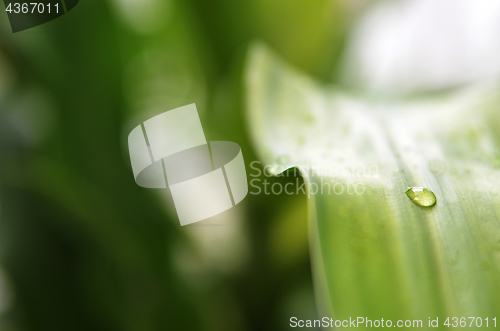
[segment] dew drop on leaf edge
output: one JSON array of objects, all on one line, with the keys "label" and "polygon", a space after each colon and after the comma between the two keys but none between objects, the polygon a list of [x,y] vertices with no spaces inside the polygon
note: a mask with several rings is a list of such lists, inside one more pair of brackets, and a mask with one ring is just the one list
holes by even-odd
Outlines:
[{"label": "dew drop on leaf edge", "polygon": [[422,187],[411,187],[406,191],[406,195],[416,204],[420,206],[426,207],[430,207],[435,205],[437,201],[436,198],[435,194],[430,190],[426,188]]}]

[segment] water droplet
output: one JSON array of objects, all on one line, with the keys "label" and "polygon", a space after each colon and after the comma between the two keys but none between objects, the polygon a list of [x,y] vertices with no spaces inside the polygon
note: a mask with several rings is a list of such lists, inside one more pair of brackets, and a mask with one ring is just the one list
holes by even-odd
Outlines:
[{"label": "water droplet", "polygon": [[280,165],[274,165],[270,166],[266,166],[264,169],[265,173],[269,176],[275,176],[282,172],[283,171],[283,167]]},{"label": "water droplet", "polygon": [[415,204],[426,207],[430,207],[436,204],[436,197],[434,193],[430,190],[426,188],[422,187],[411,187],[413,188],[409,188],[406,192],[407,195]]}]

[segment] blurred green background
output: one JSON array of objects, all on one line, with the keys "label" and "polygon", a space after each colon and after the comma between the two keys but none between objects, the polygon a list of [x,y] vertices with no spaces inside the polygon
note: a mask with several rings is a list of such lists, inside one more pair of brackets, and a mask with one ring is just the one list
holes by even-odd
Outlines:
[{"label": "blurred green background", "polygon": [[[254,40],[264,41],[283,58],[321,82],[335,82],[337,62],[342,52],[348,23],[362,2],[287,0],[196,1],[152,0],[83,0],[70,13],[43,25],[13,35],[5,12],[0,13],[0,331],[49,330],[288,330],[291,315],[306,319],[316,317],[308,253],[306,196],[250,195],[236,208],[198,224],[180,227],[171,199],[165,191],[140,188],[134,183],[126,144],[128,132],[139,123],[159,113],[191,103],[196,103],[207,139],[235,141],[242,147],[248,174],[256,173],[248,165],[256,159],[246,128],[242,77],[247,47]],[[267,178],[271,182],[296,180],[292,178]]]}]

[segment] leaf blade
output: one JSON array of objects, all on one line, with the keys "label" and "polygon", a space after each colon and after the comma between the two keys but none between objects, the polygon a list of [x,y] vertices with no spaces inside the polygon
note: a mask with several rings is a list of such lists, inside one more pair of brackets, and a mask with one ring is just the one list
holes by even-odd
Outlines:
[{"label": "leaf blade", "polygon": [[[500,118],[498,111],[497,87],[486,85],[431,99],[406,102],[379,102],[350,95],[334,87],[323,87],[288,67],[260,43],[251,47],[247,69],[247,110],[250,133],[259,156],[265,163],[282,169],[299,166],[310,190],[316,187],[344,188],[343,194],[311,194],[309,215],[310,241],[317,298],[324,312],[342,319],[354,316],[365,316],[370,318],[421,319],[426,323],[429,316],[493,316],[500,308],[500,301],[494,294],[500,290],[500,196],[498,191]],[[437,195],[437,205],[431,208],[416,206],[406,196],[405,191],[412,186],[428,187]],[[364,194],[348,194],[348,185],[366,188]],[[366,174],[372,165],[378,174]]]}]

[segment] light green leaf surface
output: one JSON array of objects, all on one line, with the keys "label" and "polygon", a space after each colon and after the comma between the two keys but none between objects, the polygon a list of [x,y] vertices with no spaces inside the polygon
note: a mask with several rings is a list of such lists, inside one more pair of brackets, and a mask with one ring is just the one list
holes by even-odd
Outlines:
[{"label": "light green leaf surface", "polygon": [[[309,206],[310,245],[315,289],[320,315],[340,319],[363,317],[375,320],[421,319],[425,329],[429,319],[439,318],[441,328],[446,317],[479,316],[490,320],[500,314],[500,123],[500,105],[497,84],[487,84],[419,100],[383,102],[348,94],[335,87],[321,86],[286,65],[264,46],[259,44],[250,48],[246,73],[247,111],[250,133],[260,159],[277,174],[288,167],[298,167],[310,189]],[[433,191],[437,198],[437,204],[429,208],[418,206],[407,197],[404,191],[413,186],[425,187]],[[337,192],[327,191],[328,186]]]}]

